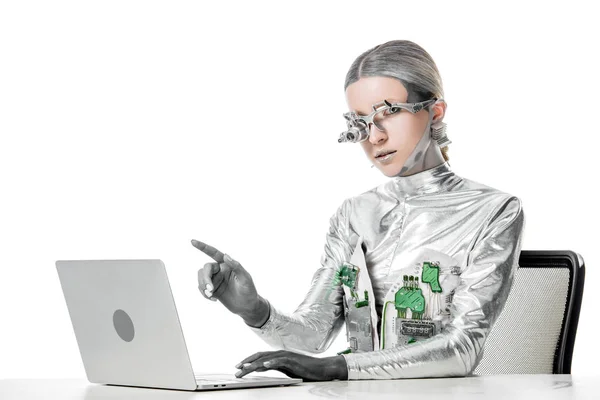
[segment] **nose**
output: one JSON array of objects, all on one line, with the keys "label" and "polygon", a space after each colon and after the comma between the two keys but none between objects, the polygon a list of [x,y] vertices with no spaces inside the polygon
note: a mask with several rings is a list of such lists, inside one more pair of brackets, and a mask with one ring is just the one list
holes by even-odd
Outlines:
[{"label": "nose", "polygon": [[387,137],[386,133],[380,130],[376,127],[374,123],[371,123],[369,129],[369,139],[368,137],[369,142],[373,144],[374,145],[378,144],[387,139]]}]

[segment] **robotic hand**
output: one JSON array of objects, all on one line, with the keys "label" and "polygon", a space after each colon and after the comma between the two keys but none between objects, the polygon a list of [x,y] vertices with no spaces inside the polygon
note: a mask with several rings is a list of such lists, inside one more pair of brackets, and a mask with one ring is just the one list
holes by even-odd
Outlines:
[{"label": "robotic hand", "polygon": [[196,240],[191,240],[192,245],[216,261],[205,264],[198,272],[198,287],[202,295],[206,298],[214,301],[219,300],[228,310],[242,318],[249,325],[253,327],[260,327],[268,320],[270,312],[269,304],[265,299],[258,295],[256,288],[250,275],[241,264],[213,247]]}]

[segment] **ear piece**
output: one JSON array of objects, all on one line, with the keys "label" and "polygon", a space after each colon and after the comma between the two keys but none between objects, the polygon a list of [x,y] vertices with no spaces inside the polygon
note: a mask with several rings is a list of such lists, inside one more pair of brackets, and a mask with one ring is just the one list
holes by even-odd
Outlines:
[{"label": "ear piece", "polygon": [[448,138],[446,134],[446,130],[447,124],[441,121],[439,121],[431,125],[431,133],[432,139],[437,141],[439,147],[442,148],[452,143]]}]

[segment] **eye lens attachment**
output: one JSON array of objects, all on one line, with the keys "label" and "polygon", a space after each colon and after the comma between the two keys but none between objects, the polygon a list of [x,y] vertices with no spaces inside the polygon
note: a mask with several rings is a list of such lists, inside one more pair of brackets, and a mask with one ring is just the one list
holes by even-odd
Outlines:
[{"label": "eye lens attachment", "polygon": [[342,133],[339,138],[337,142],[345,142],[358,143],[363,141],[367,139],[368,135],[364,129],[358,129],[357,127],[353,127]]},{"label": "eye lens attachment", "polygon": [[402,109],[398,107],[385,107],[367,117],[362,117],[352,112],[344,114],[348,129],[340,135],[338,142],[349,142],[356,143],[361,142],[367,139],[369,135],[369,126],[372,122],[378,130],[385,132],[389,124],[389,116],[398,112]]},{"label": "eye lens attachment", "polygon": [[343,114],[346,121],[347,126],[347,130],[341,133],[338,142],[349,142],[356,143],[364,141],[368,138],[368,124],[361,118],[357,114],[350,112]]}]

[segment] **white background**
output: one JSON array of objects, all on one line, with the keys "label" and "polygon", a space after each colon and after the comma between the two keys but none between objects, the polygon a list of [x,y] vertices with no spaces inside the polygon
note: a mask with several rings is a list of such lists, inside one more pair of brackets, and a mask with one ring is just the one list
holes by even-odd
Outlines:
[{"label": "white background", "polygon": [[[597,327],[598,236],[597,185],[598,91],[597,13],[585,2],[451,2],[304,2],[293,5],[288,2],[159,2],[151,1],[51,2],[7,1],[0,4],[0,256],[0,378],[39,377],[86,377],[54,264],[57,259],[160,258],[165,262],[194,367],[234,373],[234,365],[249,354],[269,348],[220,304],[206,301],[197,290],[197,270],[211,260],[189,243],[192,238],[204,241],[235,257],[251,272],[260,293],[281,310],[291,312],[300,303],[319,264],[330,217],[345,198],[361,193],[389,179],[371,166],[360,147],[336,142],[345,125],[341,114],[347,110],[343,88],[345,75],[353,60],[367,49],[392,39],[410,39],[425,48],[436,61],[444,82],[451,166],[457,174],[521,197],[527,218],[523,249],[570,249],[583,254],[587,267],[586,285],[573,362],[573,374],[590,374],[598,369]],[[347,348],[343,332],[325,356]]]}]

